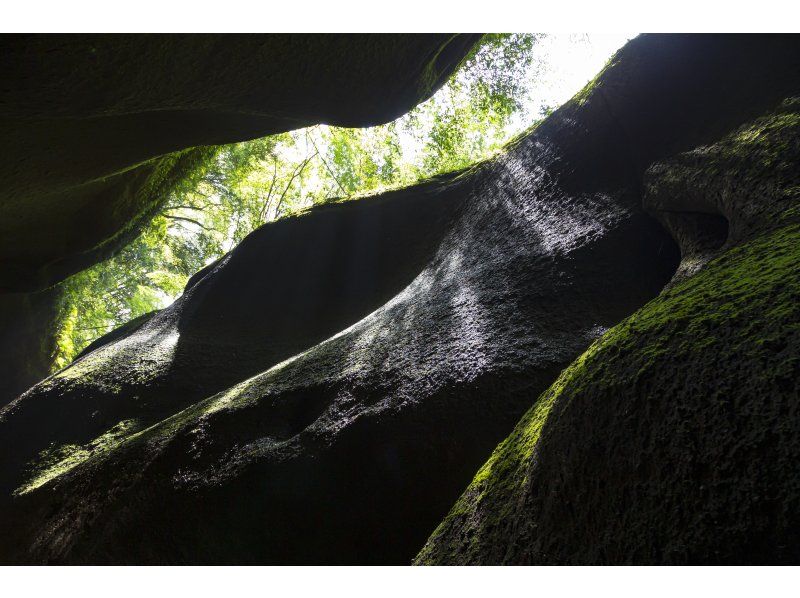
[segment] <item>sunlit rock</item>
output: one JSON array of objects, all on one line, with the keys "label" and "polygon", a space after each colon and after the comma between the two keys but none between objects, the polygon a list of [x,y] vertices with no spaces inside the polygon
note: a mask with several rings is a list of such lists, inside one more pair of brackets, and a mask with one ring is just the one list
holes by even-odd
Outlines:
[{"label": "sunlit rock", "polygon": [[800,101],[790,97],[774,111],[738,129],[715,144],[699,147],[648,168],[644,204],[670,228],[682,251],[681,266],[668,289],[598,340],[543,393],[509,436],[497,448],[416,558],[419,564],[796,564],[800,558],[796,537],[800,524],[800,478],[796,464],[800,458],[800,135]]}]

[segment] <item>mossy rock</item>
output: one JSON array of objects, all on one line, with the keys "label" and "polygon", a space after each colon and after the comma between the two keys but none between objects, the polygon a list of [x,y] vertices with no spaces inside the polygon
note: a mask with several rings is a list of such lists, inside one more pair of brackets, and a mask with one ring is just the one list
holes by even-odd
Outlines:
[{"label": "mossy rock", "polygon": [[[800,455],[800,221],[800,117],[797,100],[788,100],[777,111],[743,127],[719,142],[649,168],[646,206],[669,221],[683,250],[684,262],[672,286],[596,342],[543,394],[487,462],[418,555],[417,564],[534,564],[797,563],[800,559],[800,477],[797,466]],[[703,218],[713,215],[729,224],[728,237],[705,234]]]}]

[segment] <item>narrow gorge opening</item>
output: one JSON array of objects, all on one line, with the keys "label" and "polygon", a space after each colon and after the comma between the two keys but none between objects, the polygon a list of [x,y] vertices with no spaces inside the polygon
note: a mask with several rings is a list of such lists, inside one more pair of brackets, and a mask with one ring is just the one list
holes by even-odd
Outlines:
[{"label": "narrow gorge opening", "polygon": [[[52,366],[55,371],[69,363],[102,335],[174,302],[194,273],[220,259],[257,226],[299,213],[314,205],[361,198],[469,167],[498,153],[507,142],[553,111],[593,78],[615,51],[634,35],[542,34],[495,34],[485,36],[463,65],[433,97],[390,124],[364,129],[347,129],[321,125],[218,148],[213,159],[188,178],[169,198],[145,230],[116,256],[74,276],[60,285],[57,349]],[[332,248],[318,247],[314,250],[325,253]]]}]

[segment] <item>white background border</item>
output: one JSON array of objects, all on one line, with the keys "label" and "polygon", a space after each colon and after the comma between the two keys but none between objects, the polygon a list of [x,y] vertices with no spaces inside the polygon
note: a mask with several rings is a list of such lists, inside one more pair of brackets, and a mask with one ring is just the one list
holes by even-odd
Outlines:
[{"label": "white background border", "polygon": [[557,33],[642,31],[655,32],[717,32],[728,31],[769,32],[790,32],[798,30],[798,5],[788,0],[664,0],[658,2],[642,0],[284,0],[5,0],[0,11],[0,31],[77,32],[343,32],[529,31]]}]

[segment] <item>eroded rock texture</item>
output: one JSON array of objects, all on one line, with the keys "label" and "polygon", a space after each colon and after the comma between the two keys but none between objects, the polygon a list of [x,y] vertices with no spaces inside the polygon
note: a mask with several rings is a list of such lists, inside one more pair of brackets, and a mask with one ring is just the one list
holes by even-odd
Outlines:
[{"label": "eroded rock texture", "polygon": [[514,564],[691,563],[797,563],[800,559],[800,412],[800,99],[788,99],[778,110],[741,128],[719,142],[653,165],[646,178],[645,205],[667,223],[681,246],[683,260],[675,280],[666,291],[593,344],[540,398],[486,463],[416,559],[421,564],[510,563]]},{"label": "eroded rock texture", "polygon": [[496,444],[564,368],[598,336],[655,296],[678,268],[679,252],[667,231],[642,208],[645,169],[652,163],[713,140],[773,105],[797,86],[797,46],[791,38],[648,36],[631,42],[594,84],[495,159],[476,168],[371,199],[325,207],[260,228],[220,262],[197,274],[175,305],[97,344],[96,349],[0,410],[0,559],[7,562],[114,562],[409,563]]}]

